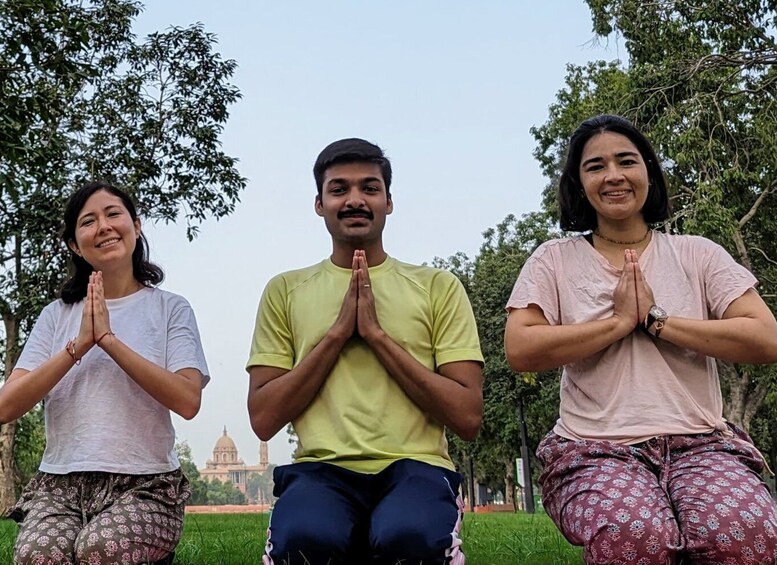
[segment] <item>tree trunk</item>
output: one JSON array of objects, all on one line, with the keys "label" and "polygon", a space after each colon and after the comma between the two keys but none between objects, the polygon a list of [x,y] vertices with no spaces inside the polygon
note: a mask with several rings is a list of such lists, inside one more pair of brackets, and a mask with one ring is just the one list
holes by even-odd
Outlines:
[{"label": "tree trunk", "polygon": [[15,490],[13,455],[14,438],[16,426],[16,421],[0,426],[0,513],[4,514],[9,507],[16,501]]},{"label": "tree trunk", "polygon": [[718,361],[719,378],[729,393],[728,398],[724,398],[723,415],[728,421],[749,433],[752,419],[763,404],[769,391],[769,386],[764,382],[758,382],[754,385],[750,384],[752,380],[750,373],[745,370],[738,370],[733,364]]},{"label": "tree trunk", "polygon": [[506,468],[506,472],[504,480],[505,484],[505,504],[512,506],[514,510],[517,510],[515,498],[515,462],[509,460],[505,462]]},{"label": "tree trunk", "polygon": [[[4,514],[9,507],[15,502],[15,473],[13,457],[16,421],[0,425],[0,515]],[[7,380],[18,357],[18,326],[15,319],[7,309],[3,307],[3,316],[6,335],[5,338],[4,375]]]}]

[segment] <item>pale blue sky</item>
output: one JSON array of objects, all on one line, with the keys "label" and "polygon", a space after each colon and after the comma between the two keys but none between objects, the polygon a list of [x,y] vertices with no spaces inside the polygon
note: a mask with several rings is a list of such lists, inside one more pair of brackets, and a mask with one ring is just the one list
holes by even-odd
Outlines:
[{"label": "pale blue sky", "polygon": [[[201,22],[219,38],[218,52],[239,62],[234,80],[244,96],[234,107],[223,137],[225,151],[240,159],[239,170],[250,181],[235,214],[219,222],[206,222],[197,241],[187,244],[182,226],[146,226],[154,258],[168,272],[164,288],[184,295],[195,308],[213,380],[204,391],[202,411],[193,421],[175,420],[179,439],[188,441],[198,465],[203,466],[225,424],[246,463],[258,460],[258,441],[250,429],[246,409],[247,375],[244,370],[258,301],[264,285],[275,273],[317,262],[331,253],[330,238],[313,210],[315,187],[310,169],[319,151],[331,141],[345,137],[362,137],[381,145],[393,162],[395,213],[388,219],[384,240],[387,251],[398,259],[419,263],[463,251],[474,257],[482,241],[482,232],[512,213],[518,215],[538,209],[545,180],[531,154],[535,145],[528,128],[546,122],[548,107],[563,84],[566,64],[619,57],[617,47],[593,44],[589,8],[580,0],[550,0],[544,1],[312,1],[151,0],[135,26],[139,35],[170,26]],[[270,442],[270,461],[281,464],[290,462],[290,447],[283,431]]]}]

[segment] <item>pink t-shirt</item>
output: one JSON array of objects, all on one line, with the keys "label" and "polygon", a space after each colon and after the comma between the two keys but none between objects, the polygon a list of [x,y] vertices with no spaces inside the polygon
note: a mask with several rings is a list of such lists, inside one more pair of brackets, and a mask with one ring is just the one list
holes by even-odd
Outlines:
[{"label": "pink t-shirt", "polygon": [[[715,360],[636,331],[590,357],[564,366],[561,383],[559,419],[554,429],[557,434],[570,439],[592,439],[634,444],[661,435],[709,433],[715,430],[727,431],[722,414],[722,398]],[[669,315],[694,319],[719,319],[731,303],[757,284],[757,279],[717,244],[698,236],[671,235],[656,231],[639,261],[646,279],[653,291],[655,300]],[[613,294],[621,273],[590,245],[583,236],[546,242],[527,260],[517,280],[507,306],[508,310],[538,305],[551,325],[576,324],[611,317],[613,308]]]}]

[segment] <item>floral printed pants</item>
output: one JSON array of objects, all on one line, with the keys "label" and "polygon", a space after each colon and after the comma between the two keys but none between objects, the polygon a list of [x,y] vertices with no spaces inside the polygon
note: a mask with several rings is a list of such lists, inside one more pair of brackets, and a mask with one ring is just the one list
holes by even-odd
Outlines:
[{"label": "floral printed pants", "polygon": [[744,432],[732,427],[735,437],[728,438],[719,433],[682,436],[661,436],[636,445],[623,445],[605,441],[568,440],[550,432],[538,446],[537,455],[545,467],[541,478],[544,508],[570,543],[584,546],[585,561],[589,564],[669,565],[679,563],[734,565],[777,565],[777,507],[760,475],[764,467],[763,460]]},{"label": "floral printed pants", "polygon": [[17,565],[33,565],[110,564],[131,565],[153,563],[167,558],[174,550],[182,533],[184,505],[190,494],[190,486],[180,470],[158,475],[131,475],[95,472],[72,473],[64,475],[38,473],[25,488],[20,499],[8,514],[20,524],[14,551],[14,560]]}]

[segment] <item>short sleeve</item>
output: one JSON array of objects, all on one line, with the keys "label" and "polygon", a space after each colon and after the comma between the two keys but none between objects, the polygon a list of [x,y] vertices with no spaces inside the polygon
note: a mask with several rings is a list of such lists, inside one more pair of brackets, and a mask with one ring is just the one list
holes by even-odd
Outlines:
[{"label": "short sleeve", "polygon": [[181,297],[177,297],[178,299],[173,306],[168,323],[166,369],[173,372],[186,368],[193,368],[199,370],[202,375],[202,384],[203,388],[209,381],[210,377],[194,312],[189,303]]},{"label": "short sleeve", "polygon": [[482,364],[484,360],[480,347],[477,327],[473,311],[464,287],[454,275],[444,270],[436,274],[432,284],[433,326],[433,352],[436,366],[458,361],[476,361]]},{"label": "short sleeve", "polygon": [[55,347],[53,342],[56,328],[57,313],[61,308],[62,303],[59,301],[48,304],[43,310],[34,325],[20,356],[17,361],[14,369],[23,369],[31,371],[39,367],[53,356]]},{"label": "short sleeve", "polygon": [[736,262],[724,248],[713,242],[699,237],[704,244],[701,267],[704,274],[704,284],[708,308],[713,318],[720,319],[732,302],[740,297],[748,290],[757,286],[758,282],[755,276],[743,266]]},{"label": "short sleeve", "polygon": [[560,325],[560,312],[559,295],[555,272],[551,265],[547,244],[542,244],[525,263],[519,274],[510,297],[506,305],[507,310],[526,308],[531,304],[537,305],[543,312],[545,317],[551,325]]},{"label": "short sleeve", "polygon": [[282,275],[278,275],[269,282],[262,295],[258,309],[248,362],[246,366],[247,371],[254,366],[265,365],[290,370],[294,364],[295,354],[292,334],[288,317],[286,283]]}]

